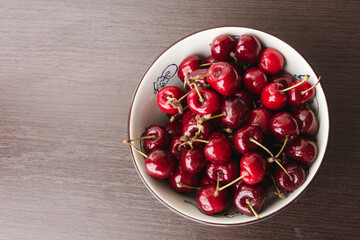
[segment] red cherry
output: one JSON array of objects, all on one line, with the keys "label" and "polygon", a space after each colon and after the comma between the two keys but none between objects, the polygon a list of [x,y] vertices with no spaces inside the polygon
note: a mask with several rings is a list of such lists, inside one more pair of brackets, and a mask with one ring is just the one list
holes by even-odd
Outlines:
[{"label": "red cherry", "polygon": [[305,136],[310,137],[315,136],[318,130],[319,125],[317,117],[315,115],[312,110],[305,108],[298,108],[293,114],[294,117],[297,121],[300,129],[300,133]]},{"label": "red cherry", "polygon": [[217,59],[216,61],[212,55],[210,55],[206,58],[205,63],[206,64],[211,64],[217,62]]},{"label": "red cherry", "polygon": [[283,108],[286,105],[287,101],[287,95],[279,91],[285,88],[284,87],[281,83],[269,83],[263,90],[261,94],[261,102],[265,108],[272,110],[279,110]]},{"label": "red cherry", "polygon": [[230,56],[231,52],[233,52],[235,50],[236,42],[231,36],[224,34],[223,34],[214,38],[211,45],[211,53],[214,59],[218,61],[226,61]]},{"label": "red cherry", "polygon": [[191,83],[196,83],[197,85],[198,86],[207,87],[208,85],[206,74],[207,74],[208,69],[207,69],[201,68],[203,69],[199,69],[195,70],[189,74],[189,80],[186,85],[188,90],[190,90],[194,88],[194,85]]},{"label": "red cherry", "polygon": [[[315,88],[314,88],[310,89],[313,86],[307,82],[305,82],[300,85],[286,92],[290,106],[295,107],[299,107],[303,105],[310,100],[315,96]],[[297,80],[295,81],[289,85],[289,88],[303,81],[304,80]],[[309,89],[309,91],[305,91]]]},{"label": "red cherry", "polygon": [[234,94],[238,89],[241,83],[241,79],[236,69],[230,64],[226,62],[217,62],[212,65],[208,70],[208,74],[212,74],[214,75],[207,76],[208,83],[209,83],[212,88],[213,88],[219,93],[225,96],[230,96]]},{"label": "red cherry", "polygon": [[145,136],[155,136],[151,139],[144,139],[144,143],[143,145],[145,150],[149,153],[155,150],[160,149],[167,149],[170,143],[170,137],[168,133],[164,127],[156,125],[151,125],[153,126],[148,127],[145,133]]},{"label": "red cherry", "polygon": [[173,154],[174,157],[176,157],[176,159],[180,160],[182,153],[185,150],[190,149],[190,145],[187,144],[183,141],[182,141],[180,136],[176,136],[178,137],[174,137],[171,141],[169,149],[170,153]]},{"label": "red cherry", "polygon": [[262,51],[259,64],[259,68],[266,72],[268,74],[275,74],[279,73],[282,69],[284,64],[284,58],[282,54],[277,50],[272,48],[267,48]]},{"label": "red cherry", "polygon": [[220,164],[208,163],[206,167],[206,173],[209,178],[214,181],[217,181],[218,176],[218,172],[220,172],[219,182],[225,184],[229,183],[234,180],[239,176],[239,165],[237,161],[234,160],[236,159],[230,158],[227,162]]},{"label": "red cherry", "polygon": [[[257,215],[261,210],[265,202],[267,197],[266,190],[260,185],[259,184],[255,185],[250,185],[243,183],[241,183],[234,197],[234,203],[238,210],[242,213],[249,216]],[[249,205],[250,203],[251,207]]]},{"label": "red cherry", "polygon": [[[195,115],[190,118],[183,126],[183,136],[186,136],[190,138],[197,136],[197,139],[206,140],[210,137],[210,135],[213,130],[213,128],[210,122],[211,121],[206,121],[201,124],[202,126],[202,130],[201,128],[199,133],[199,127],[197,117],[195,117],[199,115]],[[204,144],[204,143],[199,142],[195,141],[191,144],[196,147],[196,146],[200,146]]]},{"label": "red cherry", "polygon": [[241,99],[245,102],[249,109],[250,109],[251,103],[251,97],[246,91],[242,90],[238,90],[238,91],[234,93],[234,97],[235,96]]},{"label": "red cherry", "polygon": [[279,112],[274,115],[270,122],[270,129],[272,133],[273,136],[280,142],[284,142],[286,138],[286,136],[288,136],[288,140],[289,142],[294,140],[298,137],[300,132],[298,126],[297,122],[293,116],[290,113],[286,112]]},{"label": "red cherry", "polygon": [[164,127],[165,129],[171,137],[181,136],[182,134],[182,124],[178,122],[168,122]]},{"label": "red cherry", "polygon": [[182,116],[182,122],[184,126],[186,122],[192,117],[196,115],[196,114],[191,111],[190,109],[186,109]]},{"label": "red cherry", "polygon": [[218,192],[219,193],[215,195],[216,189],[217,189],[217,185],[218,184],[214,183],[213,184],[209,184],[204,186],[198,191],[197,198],[197,202],[202,212],[209,215],[213,215],[214,214],[223,212],[226,208],[228,203],[228,194],[226,190]]},{"label": "red cherry", "polygon": [[246,90],[252,94],[256,95],[260,95],[265,86],[268,84],[267,76],[266,76],[265,72],[258,68],[254,67],[249,69],[248,69],[243,76],[243,83]]},{"label": "red cherry", "polygon": [[217,182],[212,180],[206,175],[202,177],[199,184],[200,186],[201,187],[202,187],[209,184],[215,183]]},{"label": "red cherry", "polygon": [[272,113],[264,108],[259,107],[252,110],[251,109],[250,116],[248,122],[249,125],[256,126],[260,127],[262,130],[263,136],[266,137],[270,136],[271,133],[270,128],[270,121],[273,115],[272,114]]},{"label": "red cherry", "polygon": [[305,166],[309,166],[310,165],[316,160],[317,154],[317,148],[316,143],[312,141],[303,137],[301,137],[286,146],[286,154],[291,158],[295,160],[301,164]]},{"label": "red cherry", "polygon": [[262,49],[261,44],[257,37],[256,37],[252,35],[243,35],[239,37],[236,47],[236,56],[239,61],[249,63],[254,63],[258,61],[260,57],[261,51]]},{"label": "red cherry", "polygon": [[174,86],[166,86],[159,91],[157,95],[157,103],[160,109],[166,113],[169,114],[174,114],[178,113],[178,110],[177,105],[178,107],[177,99],[181,98],[184,94],[182,90],[178,87]]},{"label": "red cherry", "polygon": [[[200,172],[202,170],[206,163],[206,159],[204,153],[202,149],[191,149],[189,150],[185,150],[182,155],[180,160],[180,164],[183,169],[187,172],[192,174],[196,174]],[[186,185],[188,184],[183,183]]]},{"label": "red cherry", "polygon": [[192,112],[201,116],[209,114],[211,115],[215,113],[220,107],[220,100],[219,95],[215,92],[211,90],[201,87],[197,87],[198,91],[195,89],[190,90],[188,95],[187,98],[187,102],[188,106]]},{"label": "red cherry", "polygon": [[161,179],[165,179],[171,176],[175,170],[176,166],[175,160],[173,156],[168,152],[163,150],[154,150],[146,157],[145,164],[145,168],[148,173],[149,174],[154,177],[157,178]]},{"label": "red cherry", "polygon": [[257,142],[262,143],[263,141],[262,129],[257,126],[253,126],[247,125],[240,129],[236,132],[234,140],[235,146],[239,153],[244,154],[247,152],[252,151],[258,148],[258,145],[250,141],[252,140],[249,139],[255,139]]},{"label": "red cherry", "polygon": [[204,152],[206,159],[207,159],[213,163],[220,164],[225,162],[231,157],[232,153],[232,144],[229,138],[223,134],[218,132],[213,132],[209,139],[209,141],[204,148]]},{"label": "red cherry", "polygon": [[246,122],[249,116],[249,109],[246,103],[241,99],[237,97],[227,97],[223,102],[221,108],[221,112],[225,115],[220,118],[222,122],[225,126],[236,129],[244,125]]},{"label": "red cherry", "polygon": [[195,55],[191,55],[191,56],[186,57],[180,64],[178,68],[178,76],[182,82],[183,80],[184,82],[185,75],[188,74],[189,74],[195,70],[199,69],[200,67],[200,61],[199,57]]},{"label": "red cherry", "polygon": [[304,183],[306,175],[304,170],[298,163],[292,162],[290,162],[283,165],[283,166],[286,170],[291,176],[293,180],[290,180],[289,176],[280,168],[277,169],[274,176],[277,186],[287,191],[293,191],[299,187]]},{"label": "red cherry", "polygon": [[279,73],[275,75],[270,77],[269,82],[275,82],[280,83],[282,84],[284,88],[286,88],[294,81],[295,81],[294,77],[286,73]]},{"label": "red cherry", "polygon": [[197,187],[199,181],[199,177],[197,175],[189,173],[185,171],[179,166],[178,167],[173,174],[169,177],[168,181],[171,188],[177,192],[190,192],[194,190],[193,188],[185,187],[181,185],[183,185],[193,187]]},{"label": "red cherry", "polygon": [[245,154],[241,157],[240,164],[240,176],[245,176],[241,179],[246,183],[252,185],[258,183],[263,179],[266,174],[267,167],[266,162],[264,158],[261,154],[254,152],[249,152]]}]

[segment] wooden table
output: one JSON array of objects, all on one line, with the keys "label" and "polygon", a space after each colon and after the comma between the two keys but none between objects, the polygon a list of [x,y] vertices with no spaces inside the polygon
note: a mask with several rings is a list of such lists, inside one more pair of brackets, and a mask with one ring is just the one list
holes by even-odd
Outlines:
[{"label": "wooden table", "polygon": [[[357,0],[349,1],[229,1],[177,1],[47,0],[2,0],[0,6],[0,239],[8,240],[35,239],[39,240],[90,239],[352,239],[359,238],[359,199],[360,142],[359,137],[360,50],[359,46],[360,30],[360,4]],[[221,228],[205,226],[186,219],[170,211],[154,198],[141,181],[133,165],[127,145],[122,145],[122,139],[127,138],[127,117],[133,94],[141,78],[154,59],[172,43],[185,36],[201,29],[223,25],[246,26],[266,31],[289,43],[303,55],[323,78],[322,85],[326,93],[331,114],[331,134],[325,161],[318,175],[307,192],[293,205],[273,218],[247,227]]]}]

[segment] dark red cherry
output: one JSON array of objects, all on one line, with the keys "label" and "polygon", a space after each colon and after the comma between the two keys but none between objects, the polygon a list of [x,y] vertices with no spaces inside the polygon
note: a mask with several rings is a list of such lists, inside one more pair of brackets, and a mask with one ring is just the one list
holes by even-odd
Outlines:
[{"label": "dark red cherry", "polygon": [[286,73],[279,73],[270,77],[269,82],[275,82],[280,83],[282,84],[284,88],[286,88],[294,81],[295,81],[294,77]]},{"label": "dark red cherry", "polygon": [[250,116],[248,122],[249,125],[256,126],[260,127],[262,130],[263,136],[266,137],[270,136],[271,133],[270,128],[270,121],[272,117],[273,116],[271,112],[264,108],[260,107],[259,107],[252,110],[251,109]]},{"label": "dark red cherry", "polygon": [[235,146],[238,152],[242,154],[252,151],[258,148],[258,145],[250,141],[251,138],[256,140],[257,142],[262,143],[263,141],[263,137],[261,128],[257,126],[246,125],[240,129],[236,132],[234,140]]},{"label": "dark red cherry", "polygon": [[303,135],[309,137],[315,136],[318,130],[319,125],[317,117],[315,115],[312,110],[305,108],[299,108],[294,111],[293,115],[295,119],[296,119],[299,126],[300,132]]},{"label": "dark red cherry", "polygon": [[[307,82],[305,82],[300,85],[294,88],[287,91],[286,93],[288,97],[288,101],[290,106],[295,107],[299,107],[303,105],[310,100],[315,96],[315,88],[314,88],[310,89],[313,86]],[[302,81],[303,80],[297,80],[295,81],[288,86],[291,87],[298,83]],[[309,91],[305,91],[309,89]]]},{"label": "dark red cherry", "polygon": [[217,185],[218,184],[214,183],[213,184],[209,184],[204,186],[199,189],[197,196],[197,202],[199,207],[203,213],[210,215],[212,215],[223,212],[226,208],[228,203],[228,193],[226,190],[220,191],[215,195]]},{"label": "dark red cherry", "polygon": [[248,152],[243,155],[240,161],[240,176],[245,176],[241,179],[246,183],[252,185],[258,183],[263,179],[266,174],[267,166],[266,160],[264,159],[263,155],[260,154],[255,152]]},{"label": "dark red cherry", "polygon": [[182,134],[182,124],[178,122],[168,122],[164,127],[168,133],[171,137],[181,136]]},{"label": "dark red cherry", "polygon": [[238,90],[238,91],[234,93],[234,97],[235,96],[241,99],[245,102],[249,109],[250,109],[251,103],[252,102],[251,97],[246,91],[242,90]]},{"label": "dark red cherry", "polygon": [[217,62],[217,59],[216,61],[212,55],[210,55],[206,58],[205,63],[206,64],[213,63]]},{"label": "dark red cherry", "polygon": [[220,182],[224,184],[229,183],[234,180],[239,176],[239,163],[235,159],[231,158],[226,162],[221,164],[208,163],[206,167],[206,173],[209,178],[214,181],[217,181],[218,172],[220,172],[219,182]]},{"label": "dark red cherry", "polygon": [[157,149],[167,149],[170,143],[170,137],[168,133],[164,127],[157,125],[153,125],[149,127],[148,127],[145,133],[145,136],[154,136],[154,138],[152,139],[144,139],[144,143],[143,145],[145,150],[149,153]]},{"label": "dark red cherry", "polygon": [[174,114],[178,113],[178,109],[176,105],[181,104],[177,102],[177,99],[181,98],[184,94],[182,90],[178,87],[174,86],[166,86],[159,91],[157,95],[157,103],[160,109],[166,113],[169,114]]},{"label": "dark red cherry", "polygon": [[185,75],[190,73],[200,68],[200,61],[199,57],[195,55],[191,55],[191,56],[186,57],[180,64],[178,68],[178,76],[182,82],[183,80],[184,82]]},{"label": "dark red cherry", "polygon": [[189,188],[180,185],[184,185],[192,187],[197,187],[199,180],[199,179],[198,175],[192,174],[185,171],[179,166],[178,166],[174,173],[169,177],[168,181],[171,188],[177,192],[190,192],[194,190],[193,188]]},{"label": "dark red cherry", "polygon": [[239,61],[249,63],[254,63],[258,61],[259,60],[262,48],[261,44],[258,38],[252,35],[241,35],[238,40],[236,47],[236,56]]},{"label": "dark red cherry", "polygon": [[269,83],[263,90],[261,94],[261,102],[265,108],[272,110],[279,110],[283,108],[286,104],[288,99],[286,93],[283,93],[279,91],[285,88],[283,86],[281,83]]},{"label": "dark red cherry", "polygon": [[189,80],[186,86],[188,87],[186,88],[190,90],[194,88],[194,85],[191,83],[196,83],[198,87],[199,86],[206,87],[208,86],[208,84],[206,76],[208,69],[207,69],[201,68],[203,69],[198,69],[194,71],[189,74]]},{"label": "dark red cherry", "polygon": [[218,94],[214,91],[201,87],[196,87],[198,88],[198,92],[194,89],[190,90],[188,95],[187,98],[187,103],[189,108],[192,112],[201,116],[209,114],[212,115],[220,108],[220,99]]},{"label": "dark red cherry", "polygon": [[221,112],[225,115],[220,118],[222,122],[225,126],[236,129],[244,125],[248,119],[249,115],[249,109],[246,103],[241,99],[237,97],[233,96],[234,97],[229,97],[224,100],[221,107]]},{"label": "dark red cherry", "polygon": [[290,162],[283,165],[283,166],[293,179],[291,181],[289,177],[280,167],[276,170],[274,177],[275,180],[278,187],[287,191],[292,191],[296,189],[301,186],[304,182],[306,177],[304,169],[300,166],[300,164],[294,162]]},{"label": "dark red cherry", "polygon": [[180,136],[178,136],[173,138],[172,138],[169,149],[170,153],[173,154],[174,157],[176,157],[176,159],[180,160],[182,153],[185,150],[190,149],[190,145],[187,144],[183,141],[182,141]]},{"label": "dark red cherry", "polygon": [[208,83],[209,83],[211,87],[215,89],[216,91],[222,95],[226,96],[230,96],[234,94],[238,89],[240,87],[241,81],[240,75],[239,75],[237,71],[230,63],[224,62],[217,62],[210,66],[208,70],[208,74],[212,74],[214,75],[207,76]]},{"label": "dark red cherry", "polygon": [[[188,136],[186,137],[192,138],[197,137],[197,139],[207,140],[210,136],[213,130],[212,123],[211,125],[210,121],[206,121],[201,124],[202,126],[202,130],[200,127],[200,133],[199,131],[199,127],[197,117],[199,115],[195,115],[190,118],[183,126],[183,136]],[[191,144],[193,144],[193,146],[200,146],[205,144],[203,143],[195,141]]]},{"label": "dark red cherry", "polygon": [[183,169],[187,172],[192,174],[196,174],[200,172],[204,167],[206,163],[206,159],[204,153],[202,149],[191,149],[189,150],[185,150],[182,155],[180,160],[180,164]]},{"label": "dark red cherry", "polygon": [[301,164],[305,166],[309,166],[310,165],[316,160],[317,154],[317,147],[316,143],[310,140],[303,137],[300,137],[286,146],[286,154],[291,158],[295,160]]},{"label": "dark red cherry", "polygon": [[145,168],[149,175],[153,176],[153,177],[161,179],[165,179],[171,176],[175,170],[176,166],[176,163],[174,157],[169,152],[162,150],[153,150],[147,157],[145,161]]},{"label": "dark red cherry", "polygon": [[212,180],[206,175],[204,176],[200,179],[200,184],[199,182],[200,187],[202,187],[209,184],[215,183],[217,182]]},{"label": "dark red cherry", "polygon": [[207,159],[213,163],[220,164],[225,162],[231,157],[232,153],[232,144],[229,138],[223,134],[218,132],[213,132],[210,137],[209,139],[209,143],[206,144],[204,148],[204,152],[206,159]]},{"label": "dark red cherry", "polygon": [[256,95],[260,95],[262,91],[264,88],[268,83],[267,77],[264,71],[258,68],[254,67],[249,69],[244,73],[243,78],[243,83],[246,90],[250,93]]},{"label": "dark red cherry", "polygon": [[214,59],[218,61],[225,61],[229,59],[230,57],[231,52],[235,51],[236,42],[231,36],[224,34],[223,34],[214,38],[211,45],[211,53]]},{"label": "dark red cherry", "polygon": [[250,204],[255,212],[258,213],[261,211],[262,207],[266,200],[267,196],[266,191],[260,184],[254,185],[250,185],[243,183],[239,186],[237,193],[236,191],[234,198],[234,203],[237,209],[242,213],[249,216],[253,216],[254,214],[249,205]]},{"label": "dark red cherry", "polygon": [[279,73],[282,69],[284,64],[284,58],[282,54],[277,50],[272,48],[267,48],[262,51],[259,64],[259,68],[266,72],[268,74],[275,74]]},{"label": "dark red cherry", "polygon": [[183,114],[182,117],[182,122],[184,126],[186,122],[192,117],[196,115],[196,114],[191,111],[190,109],[186,109]]},{"label": "dark red cherry", "polygon": [[286,138],[286,136],[288,136],[288,140],[289,142],[294,140],[298,137],[300,132],[298,126],[296,119],[289,113],[287,112],[280,112],[275,114],[272,118],[270,122],[270,129],[272,133],[273,136],[280,142],[284,142]]}]

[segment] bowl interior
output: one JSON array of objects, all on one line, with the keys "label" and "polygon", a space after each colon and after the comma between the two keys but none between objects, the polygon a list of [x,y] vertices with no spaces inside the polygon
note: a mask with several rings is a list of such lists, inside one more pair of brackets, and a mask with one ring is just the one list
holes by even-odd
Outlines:
[{"label": "bowl interior", "polygon": [[[189,55],[196,54],[204,58],[210,55],[210,45],[213,38],[221,34],[228,34],[235,37],[244,34],[251,34],[257,36],[262,43],[263,47],[271,47],[277,49],[284,55],[285,61],[284,70],[298,78],[306,74],[310,75],[309,83],[313,84],[317,81],[317,76],[311,67],[301,55],[286,43],[271,35],[257,30],[240,27],[222,27],[205,30],[188,36],[173,45],[157,58],[148,70],[139,85],[134,97],[130,112],[129,123],[129,139],[138,137],[144,133],[145,128],[153,124],[164,125],[168,122],[168,117],[158,107],[156,101],[156,92],[165,86],[172,85],[182,87],[182,83],[177,76],[177,69],[181,61]],[[223,214],[212,216],[205,215],[198,210],[194,194],[187,195],[174,192],[168,185],[166,180],[159,180],[148,175],[144,167],[144,157],[131,149],[132,154],[135,166],[140,176],[144,183],[148,188],[161,202],[174,211],[186,217],[196,221],[208,224],[223,225],[236,225],[247,224],[256,221],[255,217],[251,217],[240,214],[235,207],[231,207]],[[299,188],[289,195],[287,199],[269,198],[260,215],[260,219],[265,219],[291,203],[304,192],[306,188],[314,177],[323,160],[327,144],[329,132],[329,120],[328,109],[325,96],[320,84],[316,85],[316,96],[310,104],[318,118],[319,122],[319,129],[316,140],[318,148],[318,154],[317,159],[311,166],[307,177],[304,184]],[[140,142],[133,143],[140,148]]]}]

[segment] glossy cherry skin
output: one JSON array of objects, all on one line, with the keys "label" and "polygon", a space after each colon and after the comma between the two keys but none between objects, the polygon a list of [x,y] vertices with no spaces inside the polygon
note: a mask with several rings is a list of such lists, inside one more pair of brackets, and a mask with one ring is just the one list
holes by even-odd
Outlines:
[{"label": "glossy cherry skin", "polygon": [[205,63],[207,64],[209,63],[213,63],[217,62],[217,59],[216,61],[212,55],[210,55],[205,59]]},{"label": "glossy cherry skin", "polygon": [[190,192],[194,190],[195,189],[184,187],[179,186],[176,184],[180,183],[187,186],[197,187],[198,183],[199,183],[199,179],[198,175],[189,173],[185,171],[179,166],[178,166],[174,173],[169,177],[168,181],[171,188],[177,192]]},{"label": "glossy cherry skin", "polygon": [[174,86],[166,86],[159,91],[157,95],[157,103],[160,109],[166,113],[169,114],[174,114],[178,113],[178,109],[169,103],[169,98],[171,98],[178,99],[184,95],[183,91],[178,87]]},{"label": "glossy cherry skin", "polygon": [[275,74],[279,73],[282,69],[284,64],[284,58],[282,54],[277,50],[272,48],[267,48],[262,51],[259,64],[259,68],[266,72],[268,74]]},{"label": "glossy cherry skin", "polygon": [[269,82],[275,82],[280,83],[282,84],[284,88],[286,88],[294,81],[295,81],[294,77],[286,73],[279,73],[270,77]]},{"label": "glossy cherry skin", "polygon": [[[183,126],[183,136],[187,136],[191,138],[196,137],[194,136],[198,133],[199,127],[197,124],[196,115],[194,116],[192,116]],[[213,130],[212,123],[211,125],[210,121],[206,121],[202,123],[203,129],[200,133],[200,135],[196,138],[198,139],[207,140],[210,136]],[[205,144],[197,141],[193,141],[193,146],[201,146]]]},{"label": "glossy cherry skin", "polygon": [[209,184],[216,183],[216,182],[212,180],[206,175],[204,176],[200,179],[200,184],[199,182],[200,187],[202,187]]},{"label": "glossy cherry skin", "polygon": [[244,154],[248,152],[252,151],[258,148],[258,145],[257,145],[249,140],[252,138],[261,143],[263,142],[263,136],[261,128],[257,126],[246,125],[237,131],[234,138],[235,147],[239,153]]},{"label": "glossy cherry skin", "polygon": [[279,110],[283,108],[287,103],[287,99],[288,101],[287,95],[284,93],[280,92],[280,90],[284,89],[283,85],[280,83],[269,83],[263,90],[260,98],[262,103],[265,108],[272,110]]},{"label": "glossy cherry skin", "polygon": [[206,167],[206,173],[209,178],[214,181],[217,181],[218,172],[220,172],[219,182],[225,184],[229,183],[239,177],[239,164],[235,159],[231,158],[226,162],[221,164],[216,164],[209,162]]},{"label": "glossy cherry skin", "polygon": [[184,82],[185,75],[190,73],[200,68],[200,61],[199,57],[195,55],[191,55],[191,56],[186,57],[180,64],[178,68],[178,76],[182,82],[183,80]]},{"label": "glossy cherry skin", "polygon": [[288,175],[279,167],[276,171],[274,175],[274,178],[278,187],[284,190],[289,191],[293,191],[299,187],[304,183],[306,177],[304,169],[298,163],[294,162],[290,162],[283,165],[283,166],[289,174],[293,179],[293,181],[291,181]]},{"label": "glossy cherry skin", "polygon": [[176,162],[173,156],[173,155],[166,151],[162,150],[153,150],[148,156],[145,161],[145,168],[148,174],[156,178],[163,179],[169,178],[174,172],[176,168]]},{"label": "glossy cherry skin", "polygon": [[258,38],[252,35],[241,35],[238,40],[236,47],[236,51],[235,51],[237,59],[242,62],[250,63],[254,63],[258,61],[260,57],[262,48],[261,44]]},{"label": "glossy cherry skin", "polygon": [[207,80],[211,87],[217,91],[219,93],[224,96],[230,96],[234,94],[238,89],[240,87],[241,81],[240,75],[239,75],[237,71],[230,63],[224,62],[217,62],[210,66],[208,70],[208,74],[216,74],[214,75],[207,76]]},{"label": "glossy cherry skin", "polygon": [[145,136],[155,136],[155,138],[153,139],[144,139],[144,143],[143,145],[145,150],[149,153],[157,149],[167,149],[170,143],[170,137],[168,133],[164,127],[157,125],[153,125],[149,127],[148,127],[145,133]]},{"label": "glossy cherry skin", "polygon": [[209,139],[209,143],[206,144],[204,148],[204,152],[206,159],[207,159],[213,163],[218,164],[224,163],[225,162],[231,157],[232,153],[232,144],[229,138],[223,134],[219,132],[213,132],[210,137]]},{"label": "glossy cherry skin", "polygon": [[212,183],[204,186],[198,191],[197,196],[197,201],[198,205],[202,212],[208,215],[212,215],[223,212],[226,208],[228,203],[228,193],[226,189],[222,191],[219,191],[217,196],[215,196],[216,187],[216,183]]},{"label": "glossy cherry skin", "polygon": [[260,107],[259,107],[252,110],[251,110],[248,122],[248,125],[257,126],[261,128],[262,130],[263,136],[266,137],[270,136],[271,133],[270,128],[270,121],[273,115],[271,112],[264,108]]},{"label": "glossy cherry skin", "polygon": [[[186,86],[190,90],[194,88],[194,84],[191,83],[196,83],[197,85],[198,86],[207,87],[208,85],[207,79],[205,75],[207,74],[208,69],[201,68],[194,71],[189,74],[189,78],[190,84],[188,82]],[[194,79],[196,79],[196,80],[192,80]],[[199,78],[199,79],[198,79],[195,78]],[[198,77],[202,77],[200,78]]]},{"label": "glossy cherry skin", "polygon": [[221,117],[221,120],[224,125],[231,128],[236,129],[242,126],[247,122],[249,115],[250,112],[248,107],[246,103],[241,99],[237,97],[233,96],[234,97],[229,97],[224,100],[221,107],[221,112],[225,114],[225,115]]},{"label": "glossy cherry skin", "polygon": [[[305,82],[300,85],[294,88],[287,91],[286,92],[288,99],[289,105],[293,107],[299,107],[303,105],[310,100],[315,96],[315,88],[312,89],[303,93],[306,90],[312,87],[311,83]],[[293,86],[298,83],[302,81],[303,80],[297,80],[290,84],[289,87]]]},{"label": "glossy cherry skin", "polygon": [[247,202],[247,200],[249,201],[253,208],[256,213],[258,213],[261,211],[262,207],[266,200],[267,196],[266,191],[260,184],[254,185],[250,185],[243,183],[242,183],[235,194],[234,199],[234,203],[237,209],[242,213],[249,216],[253,216],[254,215]]},{"label": "glossy cherry skin", "polygon": [[182,124],[178,122],[168,122],[164,127],[165,129],[171,137],[181,136],[182,134]]},{"label": "glossy cherry skin", "polygon": [[265,158],[261,154],[254,152],[248,152],[243,155],[240,161],[240,176],[245,176],[242,178],[243,182],[244,182],[251,185],[259,183],[264,177],[266,175],[267,165]]},{"label": "glossy cherry skin", "polygon": [[182,154],[180,161],[180,164],[183,169],[187,172],[192,174],[196,174],[200,172],[204,167],[206,163],[206,159],[204,153],[202,149],[191,149],[189,150],[185,150]]},{"label": "glossy cherry skin", "polygon": [[182,153],[185,150],[190,149],[190,145],[186,144],[182,141],[180,136],[175,136],[177,137],[172,138],[169,149],[170,153],[178,160],[180,160]]},{"label": "glossy cherry skin", "polygon": [[272,134],[278,141],[283,143],[285,141],[286,137],[287,135],[288,137],[288,141],[290,142],[294,140],[298,137],[300,132],[298,126],[296,119],[289,113],[287,112],[280,112],[275,114],[272,118],[270,122],[270,129]]},{"label": "glossy cherry skin", "polygon": [[214,38],[211,45],[211,53],[214,59],[218,61],[225,61],[230,57],[230,53],[235,51],[236,42],[231,36],[224,34],[223,34]]},{"label": "glossy cherry skin", "polygon": [[264,71],[258,68],[254,67],[249,69],[244,73],[243,78],[243,83],[246,90],[250,93],[256,95],[260,95],[265,86],[268,84],[268,80],[266,75]]},{"label": "glossy cherry skin", "polygon": [[317,132],[319,127],[319,123],[317,118],[312,110],[305,108],[299,108],[294,111],[293,115],[296,120],[297,120],[299,127],[301,135],[303,135],[309,137],[315,136]]},{"label": "glossy cherry skin", "polygon": [[192,112],[201,116],[209,114],[211,115],[215,113],[220,107],[220,100],[219,96],[217,92],[202,87],[198,87],[198,90],[203,99],[203,101],[202,102],[196,90],[197,89],[194,89],[190,90],[188,95],[187,98],[187,103],[189,108]]},{"label": "glossy cherry skin", "polygon": [[250,109],[251,104],[252,102],[251,97],[246,91],[242,90],[238,90],[238,91],[234,93],[234,97],[235,96],[241,99],[245,102],[249,109]]},{"label": "glossy cherry skin", "polygon": [[286,146],[286,154],[291,158],[295,160],[304,166],[308,166],[312,164],[316,159],[317,155],[317,147],[316,143],[310,140],[303,137],[300,137]]},{"label": "glossy cherry skin", "polygon": [[191,109],[186,109],[183,114],[182,117],[182,122],[184,126],[186,122],[190,119],[192,119],[190,118],[194,116],[197,115],[190,110]]}]

